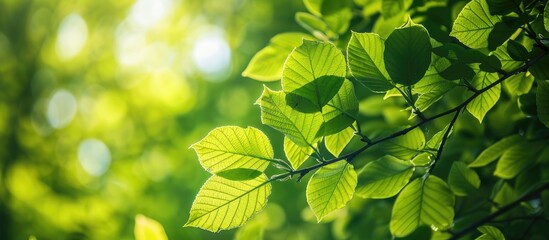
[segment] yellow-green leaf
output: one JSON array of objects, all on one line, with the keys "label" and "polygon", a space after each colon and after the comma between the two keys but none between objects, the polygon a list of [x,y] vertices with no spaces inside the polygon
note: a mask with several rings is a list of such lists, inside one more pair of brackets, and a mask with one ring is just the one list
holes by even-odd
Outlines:
[{"label": "yellow-green leaf", "polygon": [[333,134],[341,131],[350,126],[355,120],[358,113],[358,100],[355,94],[353,83],[349,80],[345,80],[337,93],[322,109],[322,113],[324,122],[318,134],[324,136]]},{"label": "yellow-green leaf", "polygon": [[184,226],[190,226],[197,227],[214,232],[239,227],[249,219],[254,214],[261,210],[267,204],[267,199],[271,192],[271,185],[266,176],[262,174],[253,179],[242,181],[233,181],[215,175],[209,178],[202,187],[192,205],[189,219]]},{"label": "yellow-green leaf", "polygon": [[168,240],[168,238],[163,227],[160,223],[155,220],[140,214],[135,216],[135,221],[134,234],[136,240]]},{"label": "yellow-green leaf", "polygon": [[347,128],[339,132],[325,137],[325,145],[328,151],[335,156],[338,157],[347,145],[352,139],[354,135],[354,130],[350,127]]},{"label": "yellow-green leaf", "polygon": [[505,151],[496,165],[496,169],[494,173],[495,176],[505,179],[509,179],[513,178],[517,175],[522,171],[526,169],[536,162],[538,154],[539,154],[547,144],[543,141],[523,141],[519,143],[505,150]]},{"label": "yellow-green leaf", "polygon": [[389,80],[389,75],[385,68],[384,58],[383,53],[385,48],[384,41],[378,34],[372,33],[359,33],[353,32],[347,48],[347,58],[350,71],[354,78],[365,85],[369,89],[374,92],[384,92],[394,87]]},{"label": "yellow-green leaf", "polygon": [[397,198],[393,207],[392,216],[390,223],[390,230],[392,234],[398,237],[404,237],[411,233],[421,225],[425,225],[439,229],[445,229],[451,226],[454,215],[454,211],[453,207],[455,202],[455,197],[445,182],[436,176],[430,175],[427,179],[419,178],[413,181],[407,186],[402,191]]},{"label": "yellow-green leaf", "polygon": [[254,55],[247,67],[242,74],[245,77],[249,77],[259,81],[276,81],[281,79],[283,66],[286,59],[293,49],[301,44],[304,39],[314,39],[313,37],[307,34],[295,32],[290,32],[288,33],[284,33],[278,34],[271,39],[269,45],[258,52]]},{"label": "yellow-green leaf", "polygon": [[313,153],[314,149],[310,146],[300,146],[291,141],[289,138],[285,137],[284,140],[284,152],[292,167],[295,169],[299,168],[310,156]]},{"label": "yellow-green leaf", "polygon": [[505,240],[505,236],[503,234],[498,228],[492,226],[486,225],[484,225],[476,229],[479,231],[483,234],[474,240]]},{"label": "yellow-green leaf", "polygon": [[473,0],[464,7],[454,22],[450,36],[456,37],[460,42],[471,48],[484,48],[488,47],[488,40],[490,32],[493,30],[496,23],[501,21],[500,17],[491,15],[486,0]]},{"label": "yellow-green leaf", "polygon": [[214,174],[229,170],[241,168],[242,169],[250,169],[257,170],[261,172],[265,170],[269,163],[274,157],[273,149],[267,136],[259,130],[253,127],[243,128],[235,126],[225,126],[214,129],[204,138],[191,146],[196,152],[199,158],[201,165],[208,171]]},{"label": "yellow-green leaf", "polygon": [[417,154],[418,150],[424,149],[425,141],[425,137],[421,129],[416,128],[403,135],[380,144],[381,151],[387,154],[403,160],[410,160]]},{"label": "yellow-green leaf", "polygon": [[[489,89],[474,99],[467,105],[466,109],[476,118],[482,123],[482,121],[488,111],[496,104],[500,97],[501,89],[501,84],[497,84],[497,85]],[[471,83],[472,86],[478,90],[484,88],[498,80],[498,74],[485,72],[480,71],[476,74]]]},{"label": "yellow-green leaf", "polygon": [[409,181],[414,171],[414,167],[410,161],[404,161],[388,155],[366,164],[361,172],[360,172],[358,180],[358,185],[355,195],[365,198],[370,198],[379,199],[388,198],[396,195]]},{"label": "yellow-green leaf", "polygon": [[318,221],[331,212],[345,206],[348,201],[352,198],[357,182],[357,176],[352,164],[351,164],[343,160],[325,166],[321,168],[313,174],[307,186],[306,193],[307,201],[316,216]]},{"label": "yellow-green leaf", "polygon": [[323,118],[321,113],[303,113],[296,110],[289,106],[286,101],[286,94],[280,91],[273,91],[265,87],[261,97],[258,101],[261,107],[261,117],[262,123],[270,126],[278,130],[286,135],[291,140],[299,146],[308,146],[312,147],[319,139],[317,134],[323,122]]},{"label": "yellow-green leaf", "polygon": [[519,135],[514,135],[504,138],[485,149],[475,160],[468,165],[470,167],[482,167],[487,165],[494,161],[502,155],[504,151],[522,141],[522,137]]}]

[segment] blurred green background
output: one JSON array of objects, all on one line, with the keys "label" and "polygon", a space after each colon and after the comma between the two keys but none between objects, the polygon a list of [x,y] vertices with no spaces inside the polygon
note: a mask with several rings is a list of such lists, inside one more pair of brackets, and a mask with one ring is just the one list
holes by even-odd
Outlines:
[{"label": "blurred green background", "polygon": [[[272,135],[273,131],[260,124],[258,107],[253,104],[261,92],[262,84],[240,76],[253,54],[266,45],[271,36],[279,32],[300,29],[294,21],[294,12],[304,9],[301,1],[285,0],[270,1],[256,0],[77,0],[73,1],[35,0],[0,0],[0,239],[29,239],[29,235],[41,239],[134,239],[134,216],[142,214],[161,223],[170,239],[231,239],[236,230],[214,234],[200,229],[182,228],[195,195],[209,175],[199,164],[195,154],[189,146],[203,137],[213,128],[223,125],[256,126]],[[310,232],[328,237],[327,226],[315,224],[311,213],[302,211],[305,207],[304,183],[275,184],[268,211],[271,224],[267,239],[304,239]],[[281,150],[282,137],[275,133],[275,149]]]}]

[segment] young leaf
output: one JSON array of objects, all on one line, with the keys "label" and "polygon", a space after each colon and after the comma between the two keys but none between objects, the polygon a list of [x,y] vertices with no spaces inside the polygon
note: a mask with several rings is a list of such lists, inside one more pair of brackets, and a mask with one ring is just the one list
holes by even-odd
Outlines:
[{"label": "young leaf", "polygon": [[258,101],[261,107],[261,117],[262,123],[270,126],[285,134],[288,138],[298,145],[303,147],[308,146],[312,147],[319,139],[317,135],[323,121],[322,114],[320,113],[315,113],[309,114],[299,112],[286,104],[286,95],[280,91],[273,91],[266,87],[265,87],[261,97]]},{"label": "young leaf", "polygon": [[324,136],[333,134],[339,132],[348,127],[354,122],[358,113],[358,100],[355,94],[353,83],[346,79],[337,93],[322,109],[322,113],[324,122],[317,135],[322,135]]},{"label": "young leaf", "polygon": [[338,161],[338,162],[327,165],[321,168],[313,174],[307,186],[306,192],[307,202],[315,214],[319,222],[325,216],[331,212],[345,206],[348,201],[352,198],[357,182],[357,176],[352,164],[350,164],[346,161]]},{"label": "young leaf", "polygon": [[266,176],[262,174],[256,178],[244,181],[233,181],[214,175],[208,179],[199,192],[191,207],[190,216],[185,226],[190,226],[197,227],[214,232],[239,227],[245,222],[254,214],[261,210],[267,204],[267,199],[271,192],[271,185]]},{"label": "young leaf", "polygon": [[549,81],[545,80],[541,80],[536,83],[538,83],[538,87],[536,93],[536,95],[537,115],[539,119],[545,126],[549,128]]},{"label": "young leaf", "polygon": [[[498,84],[483,93],[474,99],[467,105],[466,109],[475,117],[482,123],[482,121],[487,112],[496,104],[499,99],[502,85]],[[477,89],[481,89],[489,85],[498,80],[498,74],[479,71],[475,76],[471,83],[472,86]]]},{"label": "young leaf", "polygon": [[278,34],[271,39],[269,45],[255,54],[242,74],[245,77],[249,77],[259,81],[276,81],[281,79],[283,66],[286,59],[293,49],[301,44],[304,39],[314,39],[313,37],[307,34],[295,32],[291,32],[289,33],[284,33]]},{"label": "young leaf", "polygon": [[355,193],[358,197],[379,199],[388,198],[396,195],[409,181],[414,171],[414,168],[411,162],[398,159],[387,154],[386,156],[366,164],[361,172],[359,173],[358,186]]},{"label": "young leaf", "polygon": [[488,40],[490,32],[493,30],[496,23],[501,21],[500,17],[491,15],[486,0],[473,0],[464,7],[454,22],[450,35],[458,39],[462,43],[471,48],[484,48],[488,47]]},{"label": "young leaf", "polygon": [[397,29],[396,29],[391,33],[385,42],[384,60],[387,72],[394,82],[407,86],[417,83],[425,74],[431,62],[431,44],[428,31],[422,25],[412,25]]},{"label": "young leaf", "polygon": [[522,137],[519,135],[514,135],[504,138],[485,149],[475,160],[468,165],[468,166],[472,168],[477,167],[482,167],[487,165],[499,158],[503,153],[506,150],[522,141]]},{"label": "young leaf", "polygon": [[296,48],[288,57],[284,66],[282,76],[282,86],[285,93],[292,94],[302,97],[315,106],[318,111],[334,97],[345,80],[346,68],[345,60],[343,55],[333,44],[325,42],[319,42],[304,40],[302,45]]},{"label": "young leaf", "polygon": [[422,224],[440,229],[446,229],[451,225],[454,217],[454,211],[453,207],[455,202],[455,197],[445,182],[436,176],[430,175],[427,179],[419,178],[413,181],[404,188],[397,198],[394,204],[390,224],[390,230],[392,234],[398,237],[403,237],[413,232],[416,228]]},{"label": "young leaf", "polygon": [[542,141],[537,141],[533,142],[529,141],[523,141],[511,147],[505,151],[498,162],[495,170],[494,175],[503,179],[509,179],[513,178],[517,175],[522,171],[533,165],[536,161],[538,155],[543,149],[547,145]]},{"label": "young leaf", "polygon": [[420,128],[415,128],[406,134],[402,136],[395,138],[380,144],[382,151],[399,159],[406,160],[411,160],[413,156],[417,154],[418,150],[422,149],[425,143],[425,137],[423,133]]},{"label": "young leaf", "polygon": [[354,135],[354,130],[350,127],[347,128],[339,132],[325,137],[325,145],[328,151],[335,156],[338,157],[344,149],[352,139]]},{"label": "young leaf", "polygon": [[460,196],[465,196],[472,192],[476,190],[480,187],[480,179],[477,173],[473,170],[468,168],[466,164],[460,161],[458,161],[453,163],[448,178],[448,183],[452,191],[455,195]]},{"label": "young leaf", "polygon": [[505,238],[503,234],[498,228],[492,226],[486,225],[484,225],[476,229],[479,231],[483,234],[474,240],[505,240]]},{"label": "young leaf", "polygon": [[294,169],[296,169],[300,167],[310,156],[313,152],[314,150],[312,147],[308,146],[300,146],[291,141],[288,137],[284,137],[284,151],[287,158]]},{"label": "young leaf", "polygon": [[385,68],[383,53],[385,48],[384,41],[380,36],[374,33],[359,33],[353,32],[347,48],[347,55],[350,72],[357,81],[362,82],[370,91],[381,93],[393,88],[393,86],[389,80],[389,76]]},{"label": "young leaf", "polygon": [[216,174],[227,170],[236,169],[250,169],[262,172],[266,169],[269,163],[274,156],[273,149],[267,136],[259,130],[253,127],[243,128],[235,126],[227,126],[214,129],[204,138],[191,146],[196,152],[202,166],[209,172]]},{"label": "young leaf", "polygon": [[168,240],[167,236],[163,227],[160,223],[155,220],[139,214],[135,217],[135,221],[134,234],[136,240]]}]

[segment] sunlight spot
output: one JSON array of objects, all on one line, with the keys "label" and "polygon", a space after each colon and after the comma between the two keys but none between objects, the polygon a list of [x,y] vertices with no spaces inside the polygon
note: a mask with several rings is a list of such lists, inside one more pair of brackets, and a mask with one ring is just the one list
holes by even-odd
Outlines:
[{"label": "sunlight spot", "polygon": [[198,70],[206,76],[210,80],[223,80],[223,75],[227,73],[230,67],[231,55],[231,49],[220,31],[212,31],[198,37],[192,50],[192,58]]},{"label": "sunlight spot", "polygon": [[77,107],[77,103],[75,97],[71,93],[67,91],[62,89],[55,92],[55,93],[51,98],[48,103],[47,110],[47,118],[50,125],[54,128],[59,129],[64,127],[70,123],[74,117],[76,113]]},{"label": "sunlight spot", "polygon": [[137,27],[145,28],[149,28],[159,23],[169,12],[172,8],[172,0],[138,0],[132,7],[128,19],[131,23]]},{"label": "sunlight spot", "polygon": [[57,40],[56,45],[56,50],[59,57],[64,60],[68,60],[76,56],[81,51],[85,44],[88,37],[88,29],[85,21],[79,14],[72,13],[64,18],[59,27]]},{"label": "sunlight spot", "polygon": [[109,150],[107,146],[101,141],[97,139],[91,138],[90,139],[86,139],[80,142],[78,149],[78,158],[80,163],[85,171],[94,176],[99,176],[103,174],[107,171],[111,161],[111,155]]}]

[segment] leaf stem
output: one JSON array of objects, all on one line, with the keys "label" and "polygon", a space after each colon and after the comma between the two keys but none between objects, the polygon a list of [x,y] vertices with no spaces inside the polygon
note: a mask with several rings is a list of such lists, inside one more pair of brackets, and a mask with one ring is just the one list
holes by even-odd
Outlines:
[{"label": "leaf stem", "polygon": [[429,173],[434,169],[436,165],[439,161],[441,157],[443,150],[444,147],[452,129],[458,118],[459,114],[462,109],[466,107],[466,103],[465,105],[461,107],[456,110],[454,115],[448,126],[448,128],[445,132],[443,136],[442,140],[436,154],[435,159],[432,164],[429,168],[428,173]]}]

